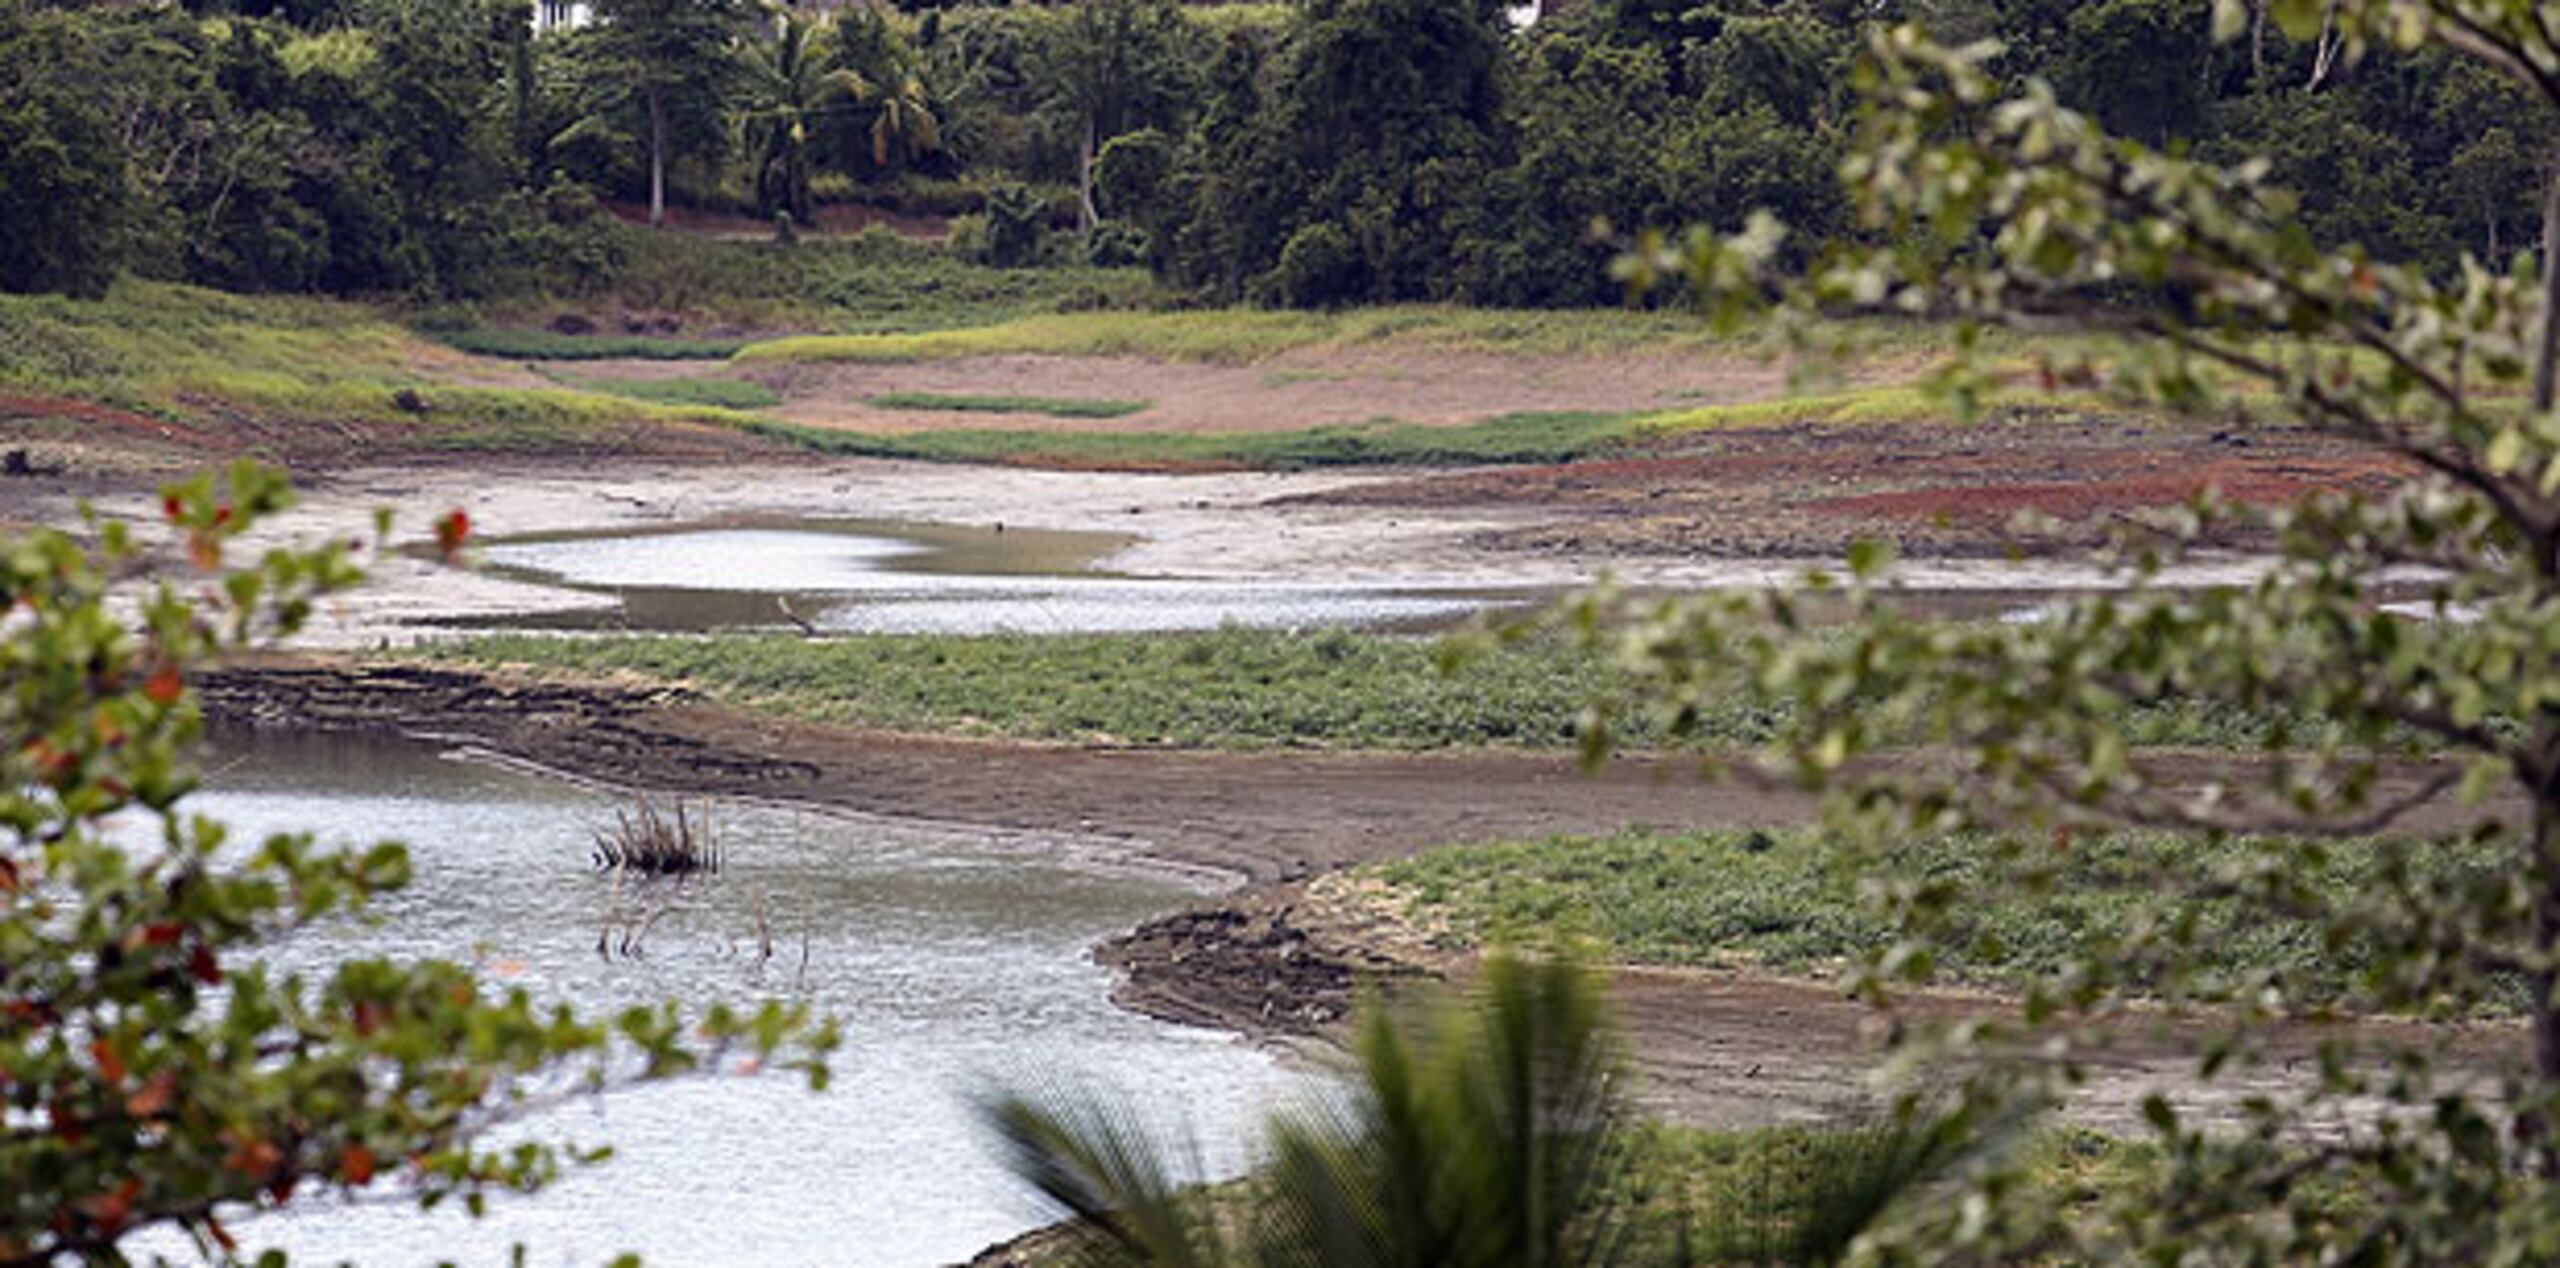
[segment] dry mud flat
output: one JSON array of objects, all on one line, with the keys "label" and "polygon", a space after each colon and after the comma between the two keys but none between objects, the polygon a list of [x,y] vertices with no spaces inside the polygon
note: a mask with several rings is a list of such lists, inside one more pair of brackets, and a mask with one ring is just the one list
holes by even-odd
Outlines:
[{"label": "dry mud flat", "polygon": [[[2081,463],[2153,470],[2148,482],[2070,484],[2098,506],[2177,501],[2199,478],[2248,475],[2262,492],[2308,487],[2367,487],[2393,478],[2377,461],[2327,448],[2237,447],[2196,439],[2206,455],[2229,449],[2218,469],[2174,445],[2119,436],[2085,453],[2062,444],[2065,432],[2014,427],[1963,433],[1968,442],[1935,457],[1919,435],[1787,429],[1713,437],[1711,452],[1550,468],[1471,468],[1429,474],[1068,472],[875,460],[627,458],[609,462],[493,458],[329,469],[305,477],[301,508],[264,526],[246,546],[371,538],[376,509],[396,509],[404,540],[417,541],[433,516],[464,508],[482,536],[806,521],[897,521],[1110,533],[1130,543],[1099,565],[1123,577],[1557,592],[1608,574],[1631,586],[1686,589],[1788,584],[1809,568],[1835,566],[1851,540],[1879,533],[1907,545],[1898,581],[1916,590],[2032,602],[2038,593],[2104,587],[2110,574],[2050,542],[2020,542],[1992,509],[1964,519],[1945,510],[1939,490],[1977,488],[1978,500],[2021,499]],[[332,601],[304,635],[303,646],[359,649],[406,642],[438,623],[594,607],[612,600],[395,553],[369,561],[370,584]],[[65,524],[78,497],[147,527],[158,522],[158,498],[126,478],[68,474],[0,480],[0,518]],[[2163,574],[2163,584],[2246,583],[2261,566],[2242,544]],[[1881,497],[1891,513],[1832,514],[1823,507]]]},{"label": "dry mud flat", "polygon": [[[1372,507],[1383,514],[1458,513],[1500,507],[1534,507],[1543,513],[1537,522],[1489,530],[1474,540],[1488,549],[1521,554],[1835,558],[1862,537],[1891,541],[1912,557],[1997,557],[2016,552],[2040,558],[2098,543],[2129,514],[2183,503],[2209,487],[2244,505],[2278,506],[2319,491],[2382,494],[2412,474],[2410,466],[2369,447],[2299,429],[2255,428],[2244,433],[2187,425],[2025,419],[1975,425],[1880,424],[1739,429],[1684,441],[1678,450],[1567,464],[1428,473],[1310,492],[1292,500],[1312,505]],[[2050,522],[2022,527],[2022,516]]]}]

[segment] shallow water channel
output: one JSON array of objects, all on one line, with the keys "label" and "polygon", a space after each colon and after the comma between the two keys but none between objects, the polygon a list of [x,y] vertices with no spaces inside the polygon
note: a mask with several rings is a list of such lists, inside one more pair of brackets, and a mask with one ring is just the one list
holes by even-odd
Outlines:
[{"label": "shallow water channel", "polygon": [[[534,1134],[614,1144],[618,1156],[536,1197],[497,1199],[485,1220],[400,1206],[319,1205],[236,1224],[249,1246],[278,1245],[302,1262],[499,1264],[519,1241],[533,1264],[598,1264],[627,1249],[672,1265],[919,1265],[951,1262],[1041,1222],[1041,1213],[1002,1170],[968,1105],[992,1081],[1086,1080],[1195,1135],[1212,1169],[1241,1169],[1251,1128],[1314,1081],[1222,1035],[1143,1020],[1108,1003],[1109,975],[1087,957],[1095,941],[1191,898],[1198,888],[1170,875],[1109,865],[1056,843],[724,802],[714,813],[728,857],[716,877],[616,887],[589,865],[588,833],[624,801],[604,792],[401,743],[324,738],[218,744],[207,789],[190,806],[231,823],[242,842],[274,830],[315,829],[332,842],[406,841],[417,868],[413,887],[377,905],[373,923],[336,922],[277,948],[278,967],[314,971],[354,954],[475,960],[495,984],[518,984],[600,1016],[633,1004],[799,997],[842,1019],[847,1036],[832,1091],[814,1095],[790,1077],[705,1079],[626,1093],[538,1118]],[[612,910],[625,922],[663,906],[634,957],[599,955],[597,940]],[[757,954],[759,905],[776,944],[770,962]]]},{"label": "shallow water channel", "polygon": [[792,627],[793,615],[825,633],[1064,633],[1189,631],[1222,627],[1424,629],[1447,626],[1491,606],[1539,597],[1522,589],[1344,584],[1122,576],[1102,570],[1101,563],[1133,539],[1113,534],[849,521],[789,520],[521,537],[492,542],[482,556],[499,575],[596,595],[597,602],[557,611],[475,619],[472,624],[527,628],[691,632]]}]

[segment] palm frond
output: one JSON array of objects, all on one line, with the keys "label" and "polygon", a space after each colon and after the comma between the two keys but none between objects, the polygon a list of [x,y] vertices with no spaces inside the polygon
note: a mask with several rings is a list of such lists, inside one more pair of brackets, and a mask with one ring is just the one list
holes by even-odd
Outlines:
[{"label": "palm frond", "polygon": [[1035,1094],[1003,1093],[981,1102],[980,1115],[1002,1141],[1015,1174],[1075,1218],[1102,1233],[1109,1243],[1108,1261],[1176,1268],[1206,1268],[1229,1261],[1214,1225],[1186,1197],[1183,1176],[1168,1162],[1175,1152],[1129,1108],[1094,1095],[1051,1092]]}]

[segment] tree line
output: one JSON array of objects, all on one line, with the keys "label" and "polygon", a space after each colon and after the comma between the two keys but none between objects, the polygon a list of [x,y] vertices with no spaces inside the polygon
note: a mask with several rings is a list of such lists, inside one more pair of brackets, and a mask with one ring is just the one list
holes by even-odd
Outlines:
[{"label": "tree line", "polygon": [[2445,51],[2342,59],[2334,30],[2297,38],[2255,11],[2245,39],[2213,41],[2208,0],[1955,0],[1912,15],[1909,0],[1597,0],[1523,24],[1500,0],[1305,0],[1273,5],[1187,6],[1164,0],[805,11],[735,0],[600,0],[592,25],[536,36],[523,0],[234,0],[176,6],[0,5],[0,288],[96,293],[121,270],[235,289],[469,297],[611,277],[619,241],[596,200],[624,200],[656,221],[670,203],[806,229],[829,202],[958,217],[955,248],[1008,267],[1054,260],[1149,266],[1173,290],[1207,301],[1322,306],[1407,299],[1549,307],[1617,301],[1607,265],[1627,229],[1697,223],[1731,227],[1759,208],[1784,218],[1800,250],[1851,230],[1835,168],[1854,122],[1857,68],[1869,28],[1915,15],[1952,40],[1999,39],[1989,72],[2011,90],[2038,79],[2114,133],[2214,161],[2263,155],[2310,239],[2452,268],[2465,253],[2498,260],[2535,241],[2538,179],[2556,138],[2508,81]]}]

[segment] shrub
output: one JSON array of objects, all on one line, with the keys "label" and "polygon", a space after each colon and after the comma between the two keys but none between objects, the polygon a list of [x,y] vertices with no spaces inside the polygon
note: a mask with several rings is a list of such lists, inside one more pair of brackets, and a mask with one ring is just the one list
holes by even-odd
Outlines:
[{"label": "shrub", "polygon": [[1144,263],[1148,254],[1149,235],[1144,231],[1126,224],[1108,221],[1096,225],[1084,238],[1084,260],[1092,266],[1106,268],[1135,266]]},{"label": "shrub", "polygon": [[1023,267],[1038,263],[1048,214],[1046,202],[1022,185],[1006,185],[991,191],[986,200],[986,241],[984,258],[987,263],[1002,268]]},{"label": "shrub", "polygon": [[1303,226],[1285,243],[1271,281],[1277,299],[1293,307],[1336,307],[1359,297],[1359,263],[1354,245],[1346,231],[1329,222]]}]

